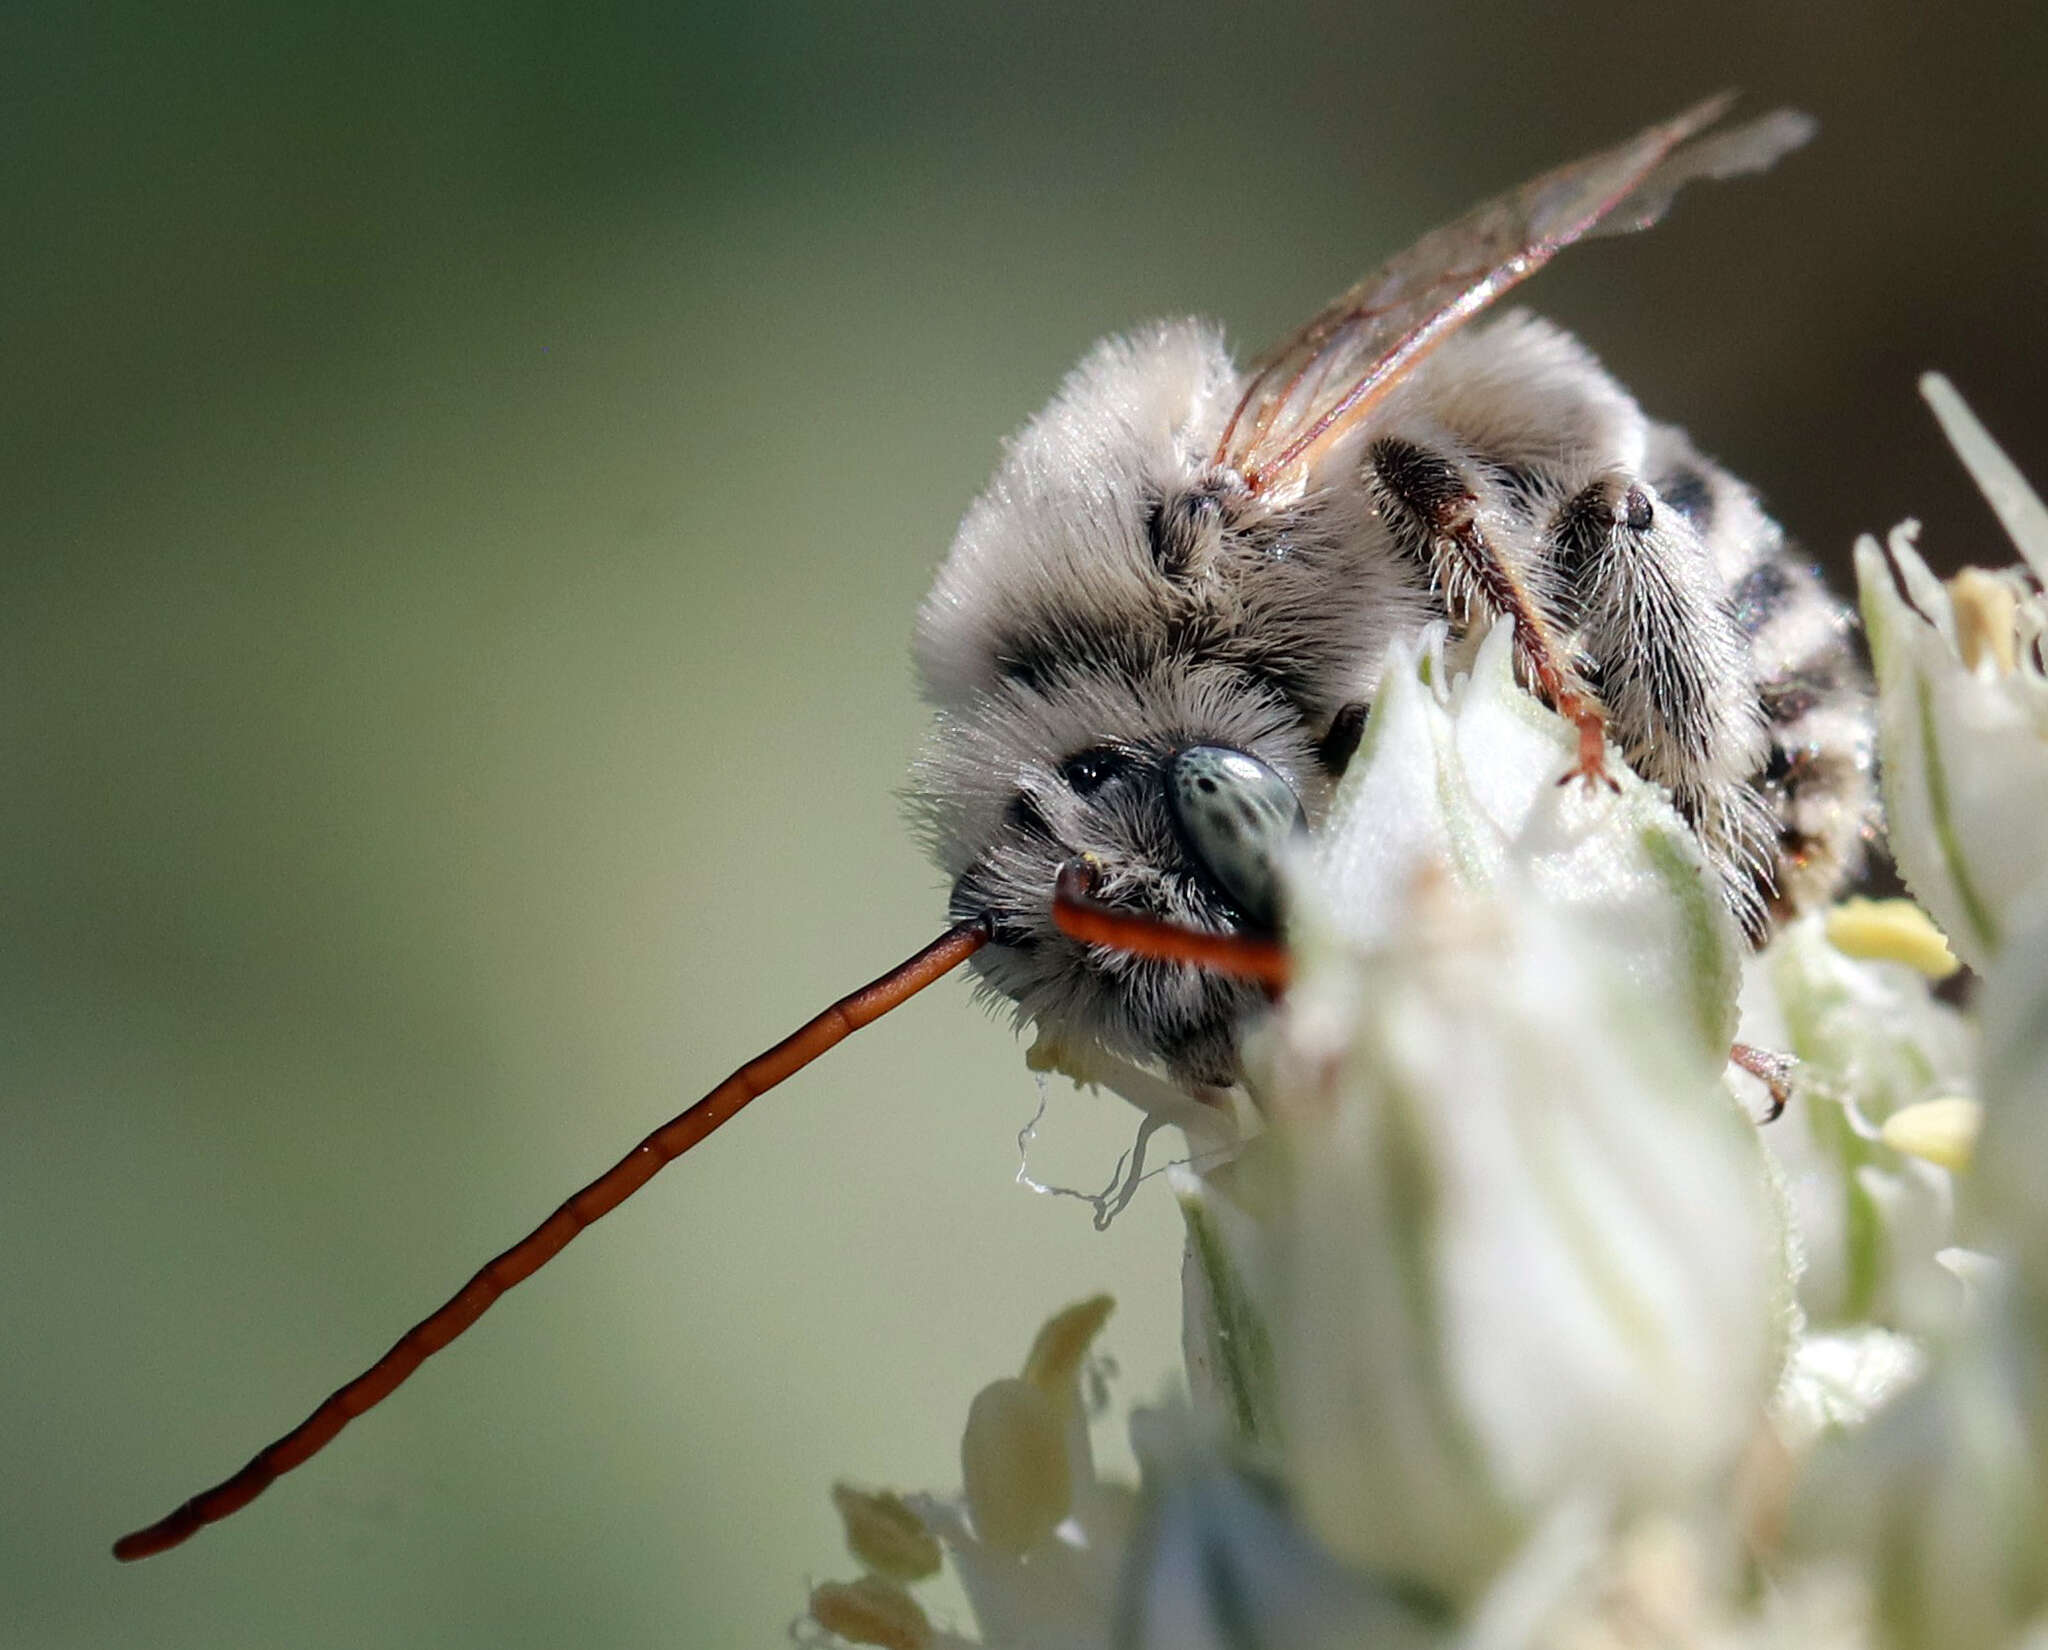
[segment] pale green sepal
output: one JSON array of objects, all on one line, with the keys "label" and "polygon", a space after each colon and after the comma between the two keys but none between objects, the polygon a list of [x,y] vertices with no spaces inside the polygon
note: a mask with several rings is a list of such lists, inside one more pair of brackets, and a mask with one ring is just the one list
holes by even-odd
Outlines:
[{"label": "pale green sepal", "polygon": [[1265,1240],[1259,1225],[1224,1192],[1221,1182],[1255,1172],[1268,1155],[1258,1142],[1225,1171],[1205,1179],[1178,1165],[1168,1175],[1187,1231],[1183,1265],[1183,1352],[1191,1390],[1199,1410],[1218,1419],[1244,1447],[1260,1454],[1278,1448],[1280,1436],[1271,1337],[1258,1305],[1257,1273],[1266,1263],[1260,1252]]}]

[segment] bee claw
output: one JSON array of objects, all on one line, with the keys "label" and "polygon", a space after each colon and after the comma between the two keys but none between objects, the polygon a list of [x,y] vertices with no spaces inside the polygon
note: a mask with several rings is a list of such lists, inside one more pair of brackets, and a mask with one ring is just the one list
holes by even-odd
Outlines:
[{"label": "bee claw", "polygon": [[1795,1057],[1737,1042],[1730,1049],[1729,1062],[1762,1082],[1768,1091],[1769,1099],[1765,1112],[1758,1121],[1763,1124],[1775,1122],[1784,1112],[1792,1094],[1792,1078],[1799,1062]]},{"label": "bee claw", "polygon": [[1560,787],[1578,779],[1589,793],[1603,786],[1612,794],[1620,794],[1621,786],[1606,765],[1605,719],[1597,711],[1583,710],[1574,716],[1579,736],[1579,747],[1576,760],[1557,782]]},{"label": "bee claw", "polygon": [[1561,788],[1579,780],[1588,792],[1596,792],[1602,788],[1612,794],[1618,795],[1621,791],[1620,783],[1607,771],[1605,764],[1601,762],[1590,767],[1582,763],[1575,764],[1557,779],[1556,785]]}]

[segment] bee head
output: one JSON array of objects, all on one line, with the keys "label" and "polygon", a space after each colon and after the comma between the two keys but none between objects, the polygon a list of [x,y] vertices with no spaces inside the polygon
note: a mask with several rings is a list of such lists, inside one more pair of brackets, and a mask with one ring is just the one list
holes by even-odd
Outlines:
[{"label": "bee head", "polygon": [[917,659],[937,718],[911,784],[911,805],[934,857],[950,880],[954,920],[987,915],[995,937],[973,962],[981,983],[1027,1022],[1062,1039],[1095,1042],[1130,1058],[1162,1060],[1183,1082],[1229,1082],[1236,1075],[1238,1022],[1265,1002],[1258,986],[1182,965],[1144,960],[1066,938],[1050,915],[1059,867],[1087,855],[1097,872],[1095,898],[1112,907],[1212,932],[1269,932],[1275,922],[1274,853],[1288,834],[1320,816],[1330,782],[1316,749],[1374,657],[1372,608],[1395,605],[1370,572],[1333,582],[1329,563],[1352,525],[1304,507],[1282,520],[1247,507],[1241,482],[1211,466],[1217,437],[1240,392],[1240,379],[1213,331],[1185,322],[1100,346],[1070,377],[1055,401],[1012,441],[992,483],[970,509],[919,617]]},{"label": "bee head", "polygon": [[[1156,962],[1069,938],[1053,920],[1053,893],[1062,866],[1085,858],[1094,874],[1094,899],[1107,907],[1206,932],[1267,935],[1277,928],[1279,859],[1307,819],[1298,780],[1302,754],[1284,718],[1263,719],[1236,694],[1212,705],[1208,732],[1187,720],[1160,723],[1135,714],[1143,695],[1071,681],[979,707],[979,715],[943,720],[923,767],[927,775],[970,763],[982,772],[1007,753],[1008,796],[987,795],[976,827],[965,821],[935,842],[951,860],[950,921],[987,918],[993,939],[974,961],[983,986],[1014,1004],[1016,1016],[1063,1039],[1092,1041],[1130,1058],[1160,1060],[1183,1083],[1225,1084],[1235,1079],[1239,1023],[1265,1002],[1254,985],[1181,964]],[[1090,709],[1122,711],[1075,740],[1047,739],[1046,731],[1081,722]]]}]

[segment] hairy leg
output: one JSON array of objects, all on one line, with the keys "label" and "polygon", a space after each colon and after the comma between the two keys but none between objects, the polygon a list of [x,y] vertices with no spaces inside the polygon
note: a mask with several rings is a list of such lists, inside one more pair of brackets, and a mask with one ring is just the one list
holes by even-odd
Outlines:
[{"label": "hairy leg", "polygon": [[1612,472],[1582,487],[1557,510],[1542,541],[1554,564],[1561,606],[1608,712],[1617,741],[1635,771],[1666,786],[1719,870],[1738,916],[1754,939],[1767,927],[1758,888],[1769,884],[1775,834],[1766,808],[1750,784],[1766,757],[1764,722],[1748,645],[1706,545],[1681,511],[1666,507],[1645,484]]},{"label": "hairy leg", "polygon": [[1383,517],[1393,529],[1397,542],[1423,562],[1455,622],[1468,629],[1502,615],[1513,621],[1517,664],[1525,680],[1579,730],[1579,756],[1566,778],[1615,786],[1605,764],[1606,721],[1600,705],[1571,666],[1540,599],[1483,526],[1478,488],[1458,463],[1439,452],[1395,435],[1373,442],[1368,453],[1368,480]]}]

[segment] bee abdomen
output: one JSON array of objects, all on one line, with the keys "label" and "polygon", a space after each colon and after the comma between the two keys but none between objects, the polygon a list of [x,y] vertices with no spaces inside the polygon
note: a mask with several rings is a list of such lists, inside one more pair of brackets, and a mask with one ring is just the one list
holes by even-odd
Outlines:
[{"label": "bee abdomen", "polygon": [[1768,810],[1776,837],[1769,883],[1757,887],[1778,921],[1828,901],[1859,870],[1875,815],[1870,684],[1855,643],[1853,615],[1801,558],[1746,485],[1696,449],[1680,429],[1652,424],[1648,446],[1653,484],[1663,505],[1682,513],[1704,542],[1727,593],[1728,608],[1750,651],[1750,675],[1765,724],[1764,764],[1747,781]]},{"label": "bee abdomen", "polygon": [[1778,837],[1774,909],[1783,918],[1828,901],[1859,866],[1874,817],[1873,758],[1869,680],[1854,645],[1852,614],[1825,587],[1814,569],[1793,560],[1782,548],[1756,565],[1732,593],[1738,619],[1750,639],[1758,697],[1765,716],[1769,747],[1766,765],[1752,781],[1775,817]]}]

